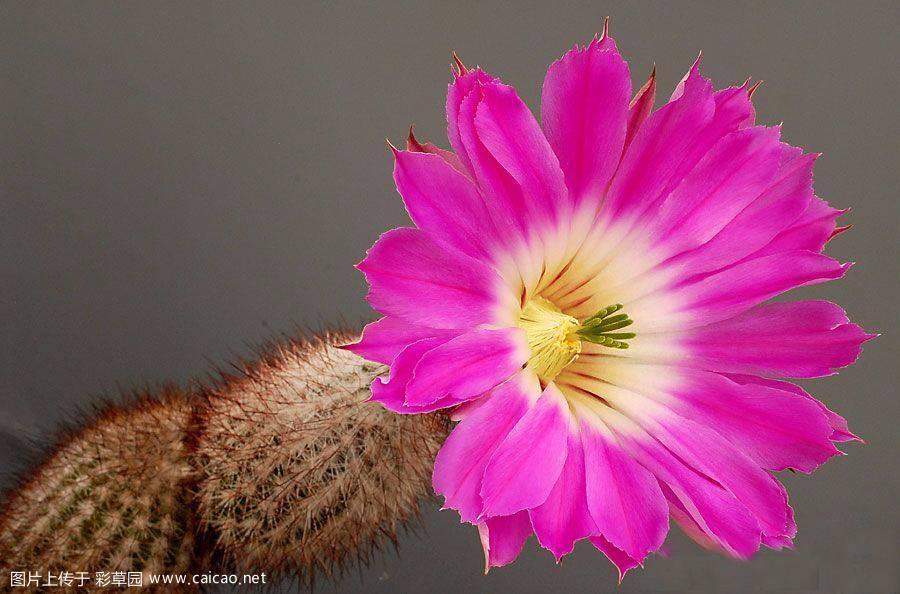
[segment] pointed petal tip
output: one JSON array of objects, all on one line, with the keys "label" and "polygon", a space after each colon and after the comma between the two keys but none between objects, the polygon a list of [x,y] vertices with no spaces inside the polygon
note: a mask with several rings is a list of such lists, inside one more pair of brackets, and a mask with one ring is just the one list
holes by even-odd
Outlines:
[{"label": "pointed petal tip", "polygon": [[[623,570],[617,566],[618,578],[618,586],[621,586],[626,576],[633,568],[633,567]],[[639,566],[643,568],[642,564]]]},{"label": "pointed petal tip", "polygon": [[832,239],[837,236],[853,228],[854,224],[848,224],[840,227],[836,227],[832,233],[829,239]]},{"label": "pointed petal tip", "polygon": [[476,521],[475,526],[478,532],[484,556],[484,575],[488,575],[491,566],[490,561],[490,543],[488,529],[486,523]]},{"label": "pointed petal tip", "polygon": [[453,61],[450,66],[452,72],[456,78],[463,76],[468,73],[469,69],[465,65],[454,50],[450,53],[452,54]]},{"label": "pointed petal tip", "polygon": [[387,145],[392,152],[395,157],[396,159],[396,157],[399,152],[399,151],[392,143],[388,138],[384,138]]},{"label": "pointed petal tip", "polygon": [[426,152],[425,148],[418,140],[415,136],[414,131],[414,125],[410,125],[409,131],[407,139],[407,150],[415,152]]},{"label": "pointed petal tip", "polygon": [[698,70],[702,60],[703,53],[702,49],[697,51],[699,52],[698,53],[696,58],[692,65],[691,69],[692,71],[696,69]]},{"label": "pointed petal tip", "polygon": [[600,37],[601,41],[605,39],[609,36],[609,30],[610,16],[606,16],[604,22],[603,28]]},{"label": "pointed petal tip", "polygon": [[[759,80],[748,89],[747,94],[748,92],[748,97],[752,98],[754,94],[764,82],[763,80]],[[749,83],[749,78],[748,81]]]}]

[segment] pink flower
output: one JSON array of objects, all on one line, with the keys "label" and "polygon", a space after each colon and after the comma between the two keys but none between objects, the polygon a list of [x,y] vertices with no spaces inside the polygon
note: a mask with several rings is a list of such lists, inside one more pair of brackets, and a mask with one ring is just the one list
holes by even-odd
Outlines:
[{"label": "pink flower", "polygon": [[790,468],[809,473],[840,451],[832,443],[855,439],[844,420],[795,385],[773,377],[803,378],[827,375],[855,361],[868,334],[849,321],[840,307],[825,301],[766,302],[790,289],[843,277],[848,267],[821,253],[841,213],[813,194],[812,180],[815,157],[780,141],[780,129],[756,125],[748,85],[715,91],[695,63],[664,106],[653,112],[654,76],[632,97],[630,74],[613,41],[606,33],[583,48],[577,46],[549,67],[543,87],[540,125],[512,88],[480,69],[469,70],[459,62],[446,99],[450,152],[411,138],[407,150],[395,152],[395,182],[415,226],[385,232],[359,266],[370,284],[368,302],[385,317],[366,327],[362,340],[348,349],[390,367],[389,375],[372,383],[373,399],[402,415],[449,409],[458,423],[437,457],[432,484],[448,506],[479,528],[488,567],[512,562],[531,533],[559,559],[586,538],[624,573],[662,546],[671,518],[699,544],[744,559],[763,546],[790,547],[796,530],[786,492],[770,472]]}]

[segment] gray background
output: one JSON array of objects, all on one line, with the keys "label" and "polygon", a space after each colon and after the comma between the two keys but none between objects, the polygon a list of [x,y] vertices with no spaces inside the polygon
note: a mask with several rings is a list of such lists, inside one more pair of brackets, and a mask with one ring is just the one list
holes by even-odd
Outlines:
[{"label": "gray background", "polygon": [[[588,41],[607,14],[638,88],[655,61],[664,98],[702,48],[705,73],[723,87],[752,75],[767,81],[755,98],[761,123],[783,122],[787,141],[826,154],[817,167],[817,192],[835,205],[855,208],[844,220],[856,226],[828,248],[838,258],[860,262],[844,280],[801,292],[841,302],[859,324],[888,334],[868,346],[859,364],[834,378],[805,383],[868,440],[812,476],[785,476],[800,527],[795,552],[764,552],[751,563],[734,562],[700,550],[672,532],[672,559],[649,559],[646,569],[629,575],[619,592],[898,592],[898,354],[896,333],[898,200],[898,3],[648,3],[458,2],[320,3],[4,2],[0,7],[0,160],[3,353],[0,392],[3,470],[10,471],[27,454],[26,437],[46,430],[101,394],[169,379],[185,383],[283,330],[339,320],[368,319],[362,276],[351,268],[381,231],[407,222],[391,180],[391,161],[383,137],[401,142],[411,122],[422,137],[445,143],[443,106],[450,50],[506,79],[535,110],[546,66],[574,43]],[[475,530],[436,508],[426,511],[423,534],[403,537],[399,556],[391,553],[320,592],[555,592],[616,590],[612,566],[586,545],[558,566],[531,541],[516,565],[481,576],[482,558]]]}]

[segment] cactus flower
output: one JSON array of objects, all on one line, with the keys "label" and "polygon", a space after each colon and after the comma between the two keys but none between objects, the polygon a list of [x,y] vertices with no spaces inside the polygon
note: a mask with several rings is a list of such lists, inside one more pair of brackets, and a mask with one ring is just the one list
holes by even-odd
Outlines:
[{"label": "cactus flower", "polygon": [[781,141],[781,128],[756,125],[749,84],[716,90],[695,62],[664,105],[654,111],[655,76],[632,96],[631,73],[606,30],[586,46],[576,46],[550,66],[543,84],[540,124],[512,88],[479,68],[469,69],[457,58],[446,102],[450,151],[410,138],[406,150],[394,149],[396,186],[415,226],[385,232],[358,266],[369,283],[368,302],[385,317],[367,326],[361,341],[346,348],[391,370],[371,384],[372,398],[398,414],[414,414],[446,409],[458,423],[436,456],[433,489],[480,533],[488,568],[513,562],[531,534],[559,560],[584,538],[605,554],[623,574],[662,546],[672,520],[699,544],[737,558],[750,558],[760,547],[791,548],[796,529],[786,491],[771,472],[790,469],[809,473],[839,452],[834,443],[856,439],[843,419],[787,379],[826,376],[854,362],[869,334],[850,322],[841,308],[827,301],[769,301],[793,288],[842,278],[849,266],[821,253],[842,213],[814,194],[812,179],[816,156]]}]

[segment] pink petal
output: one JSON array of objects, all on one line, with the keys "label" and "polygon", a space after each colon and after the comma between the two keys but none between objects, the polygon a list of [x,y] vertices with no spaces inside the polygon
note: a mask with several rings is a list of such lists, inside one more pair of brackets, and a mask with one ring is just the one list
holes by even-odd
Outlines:
[{"label": "pink petal", "polygon": [[485,471],[481,494],[484,503],[483,516],[509,515],[521,510],[534,508],[545,502],[559,477],[567,455],[567,439],[569,428],[569,413],[565,399],[554,385],[549,384],[533,408],[521,419],[492,456]]},{"label": "pink petal", "polygon": [[714,115],[715,109],[711,84],[697,75],[686,82],[684,94],[676,100],[671,101],[649,116],[634,137],[623,157],[612,183],[604,207],[609,217],[620,217],[626,214],[636,215],[641,213],[680,181],[679,173],[685,156]]},{"label": "pink petal", "polygon": [[410,323],[438,328],[463,329],[486,323],[507,322],[503,325],[512,325],[511,316],[516,307],[515,300],[497,273],[492,267],[463,254],[440,246],[419,230],[400,228],[384,233],[368,252],[366,259],[357,266],[365,275],[370,287],[367,298],[372,307],[385,315],[398,317]]},{"label": "pink petal", "polygon": [[[713,93],[713,100],[715,107],[713,116],[696,137],[694,142],[686,153],[673,178],[673,182],[677,183],[689,172],[694,168],[699,161],[721,139],[730,133],[744,127],[753,110],[748,93],[735,87]],[[699,74],[699,57],[686,77],[686,84],[696,83],[709,84],[709,81]]]},{"label": "pink petal", "polygon": [[675,92],[670,102],[649,116],[628,147],[611,186],[606,206],[609,216],[621,216],[626,213],[639,214],[675,188],[717,142],[727,134],[736,130],[747,117],[751,109],[746,93],[713,93],[711,83],[700,75],[696,62]]},{"label": "pink petal", "polygon": [[485,556],[485,574],[490,568],[506,565],[514,561],[523,548],[524,544],[533,531],[527,511],[522,511],[512,515],[487,518],[477,525]]},{"label": "pink petal", "polygon": [[650,114],[654,105],[656,90],[656,71],[655,66],[648,80],[637,92],[629,105],[627,129],[623,151],[629,146],[635,135]]},{"label": "pink petal", "polygon": [[[409,345],[402,350],[392,362],[388,378],[379,377],[374,380],[371,386],[372,400],[380,402],[388,409],[402,414],[413,414],[427,411],[420,407],[408,407],[405,402],[406,387],[412,378],[415,367],[425,354],[448,341],[451,337],[434,337],[420,340]],[[441,407],[442,401],[439,401],[431,410]],[[452,402],[445,406],[451,406]]]},{"label": "pink petal", "polygon": [[399,151],[395,153],[394,179],[412,221],[432,238],[447,243],[462,253],[484,260],[489,260],[499,244],[498,233],[492,222],[477,187],[466,177],[454,169],[441,157],[430,154]]},{"label": "pink petal", "polygon": [[531,522],[537,537],[542,546],[551,551],[559,562],[562,557],[572,552],[577,541],[597,533],[587,505],[585,475],[585,458],[579,433],[576,426],[569,431],[567,443],[567,455],[564,466],[556,483],[544,503],[530,511]]},{"label": "pink petal", "polygon": [[544,81],[541,103],[542,124],[548,140],[560,162],[572,200],[576,204],[588,198],[596,203],[601,199],[618,165],[624,143],[631,86],[629,69],[609,37],[602,40],[594,40],[585,48],[575,47],[550,66]]},{"label": "pink petal", "polygon": [[847,421],[841,416],[827,408],[823,403],[814,398],[801,388],[793,383],[747,375],[735,374],[723,374],[736,383],[743,385],[757,385],[779,390],[806,398],[813,402],[825,416],[832,429],[831,440],[841,442],[856,440],[861,441],[859,437],[850,432]]},{"label": "pink petal", "polygon": [[693,330],[684,335],[684,343],[691,355],[683,363],[726,372],[794,377],[817,377],[833,374],[837,369],[854,363],[860,354],[862,343],[874,337],[856,325],[849,323],[845,313],[839,306],[826,301],[801,301],[763,304],[735,317]]},{"label": "pink petal", "polygon": [[521,188],[527,201],[526,205],[533,221],[556,223],[560,216],[559,212],[567,200],[567,192],[562,171],[555,155],[535,118],[518,96],[512,87],[498,83],[483,86],[483,98],[476,111],[475,127],[480,140],[491,155],[515,180]]},{"label": "pink petal", "polygon": [[486,201],[486,205],[498,229],[502,229],[520,241],[527,240],[535,221],[528,218],[529,211],[528,202],[520,186],[510,174],[496,159],[485,146],[477,131],[475,122],[477,111],[484,97],[484,87],[500,83],[493,82],[488,85],[478,84],[466,95],[459,107],[457,128],[462,145],[465,149],[469,165]]},{"label": "pink petal", "polygon": [[480,68],[476,69],[456,77],[453,83],[449,84],[446,105],[446,112],[448,127],[448,139],[455,153],[468,171],[473,171],[472,163],[467,150],[462,141],[458,123],[462,104],[467,95],[480,84],[486,84],[494,80],[491,76],[484,72]]},{"label": "pink petal", "polygon": [[682,330],[708,324],[733,317],[768,299],[794,288],[823,282],[842,277],[849,266],[823,255],[801,250],[749,259],[715,274],[700,275],[698,280],[687,281],[669,294],[670,303],[683,305],[673,307],[674,311],[658,306],[658,295],[650,295],[626,305],[630,310],[631,317],[639,322],[642,330],[655,332],[676,329]]},{"label": "pink petal", "polygon": [[[745,258],[768,244],[806,209],[813,197],[812,188],[813,166],[817,155],[805,155],[782,161],[779,171],[771,185],[748,206],[739,213],[714,237],[697,249],[683,254],[672,264],[684,264],[695,273],[716,270]],[[781,145],[781,155],[793,155],[796,149],[787,145]]]},{"label": "pink petal", "polygon": [[717,482],[734,495],[755,517],[763,534],[770,536],[783,536],[789,527],[789,508],[787,504],[787,495],[781,484],[761,468],[750,458],[714,431],[681,416],[661,420],[660,425],[647,430],[657,439],[694,470]]},{"label": "pink petal", "polygon": [[504,250],[493,255],[496,260],[510,256],[512,261],[500,266],[513,282],[520,280],[526,289],[534,286],[541,275],[548,254],[542,253],[541,239],[538,232],[544,230],[549,223],[541,216],[529,216],[535,211],[535,206],[512,175],[501,165],[484,144],[476,129],[476,114],[484,99],[486,86],[495,86],[501,84],[493,79],[488,82],[480,79],[473,82],[469,91],[462,99],[456,111],[457,124],[454,129],[466,154],[467,165],[471,170],[472,178],[476,181],[487,212],[495,228],[503,232],[497,236],[504,243]]},{"label": "pink petal", "polygon": [[773,240],[754,255],[759,256],[801,249],[817,252],[821,251],[828,240],[832,238],[835,233],[836,219],[845,212],[831,207],[828,203],[815,196],[800,217],[779,233]]},{"label": "pink petal", "polygon": [[749,91],[749,80],[742,85],[729,87],[716,92],[714,96],[717,106],[717,110],[720,115],[727,113],[727,118],[735,117],[738,121],[738,128],[741,129],[753,126],[755,121],[755,110],[751,100],[751,95]]},{"label": "pink petal", "polygon": [[809,472],[839,453],[830,441],[832,429],[826,416],[819,405],[811,399],[768,386],[753,384],[741,384],[723,375],[700,371],[681,370],[676,372],[682,381],[682,386],[672,392],[676,401],[669,405],[672,409],[704,426],[713,428],[734,446],[764,468],[771,470],[782,470],[788,468]]},{"label": "pink petal", "polygon": [[485,469],[492,454],[516,424],[540,396],[540,387],[535,376],[524,372],[493,390],[478,407],[455,427],[442,446],[436,457],[433,476],[433,487],[436,493],[445,497],[445,506],[458,510],[463,521],[474,522],[482,510],[481,488]]},{"label": "pink petal", "polygon": [[581,424],[586,469],[587,491],[587,503],[598,530],[609,542],[639,564],[645,559],[648,553],[657,549],[662,545],[668,531],[667,505],[655,478],[622,450],[612,434],[594,425],[591,421],[584,419]]},{"label": "pink petal", "polygon": [[407,141],[407,151],[419,153],[428,153],[436,155],[440,157],[444,160],[454,169],[464,175],[469,175],[469,171],[456,154],[451,151],[444,150],[430,142],[420,143],[414,136],[412,126]]},{"label": "pink petal", "polygon": [[531,354],[524,333],[521,329],[513,327],[500,330],[474,330],[456,337],[426,353],[415,367],[414,374],[406,388],[406,405],[423,406],[448,398],[461,402],[477,397],[506,380],[523,367]]},{"label": "pink petal", "polygon": [[756,127],[733,132],[721,139],[700,161],[684,180],[660,205],[658,211],[654,211],[652,220],[645,221],[646,233],[660,243],[669,254],[676,254],[700,246],[711,239],[768,188],[778,169],[782,150],[778,139],[780,129]]},{"label": "pink petal", "polygon": [[608,558],[617,568],[619,575],[619,584],[621,584],[628,571],[640,565],[638,561],[630,557],[624,552],[613,545],[602,536],[595,536],[590,538],[590,542]]},{"label": "pink petal", "polygon": [[[627,440],[629,450],[641,464],[658,478],[667,498],[677,502],[696,526],[698,530],[728,554],[740,558],[749,558],[758,550],[761,540],[761,531],[755,516],[726,489],[688,466],[670,451],[652,438],[633,437],[619,434]],[[672,519],[680,519],[675,514]]]},{"label": "pink petal", "polygon": [[389,365],[406,346],[425,338],[443,337],[448,339],[459,334],[454,331],[437,329],[414,325],[393,317],[384,317],[377,321],[367,324],[359,341],[342,347],[366,359]]},{"label": "pink petal", "polygon": [[679,498],[665,483],[661,483],[661,486],[669,505],[669,515],[688,537],[705,549],[727,554],[731,554],[728,549],[724,547],[696,521],[681,502]]}]

